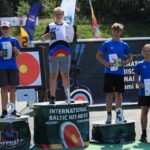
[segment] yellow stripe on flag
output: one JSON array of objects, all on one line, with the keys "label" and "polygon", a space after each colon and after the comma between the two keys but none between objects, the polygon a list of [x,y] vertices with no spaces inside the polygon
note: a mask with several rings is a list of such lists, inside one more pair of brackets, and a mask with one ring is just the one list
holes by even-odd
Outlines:
[{"label": "yellow stripe on flag", "polygon": [[26,31],[25,32],[24,28],[21,27],[20,30],[21,28],[21,36],[24,37],[28,37],[28,35]]}]

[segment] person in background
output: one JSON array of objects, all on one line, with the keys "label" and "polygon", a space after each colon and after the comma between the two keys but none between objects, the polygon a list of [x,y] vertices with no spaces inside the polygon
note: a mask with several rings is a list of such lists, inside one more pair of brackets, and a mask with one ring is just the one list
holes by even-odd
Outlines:
[{"label": "person in background", "polygon": [[135,83],[138,84],[139,88],[139,98],[138,105],[141,106],[141,121],[142,133],[140,141],[143,142],[147,143],[147,130],[146,132],[147,127],[148,117],[148,113],[150,106],[150,44],[145,44],[142,50],[142,55],[144,56],[144,60],[140,62],[140,63],[135,66],[134,71],[135,72],[134,79]]},{"label": "person in background", "polygon": [[[19,73],[16,61],[16,56],[17,56],[21,55],[20,50],[20,45],[17,39],[11,36],[10,35],[10,22],[6,21],[2,21],[1,24],[2,36],[0,39],[0,79],[1,95],[2,109],[2,113],[1,118],[5,118],[7,114],[7,111],[6,106],[9,101],[8,99],[8,95],[10,92],[9,99],[10,97],[10,102],[14,104],[15,106],[16,94],[16,86],[19,85]],[[12,113],[12,115],[19,117],[20,116],[15,109]]]},{"label": "person in background", "polygon": [[132,57],[131,50],[128,45],[127,43],[123,42],[120,38],[120,37],[123,32],[124,27],[122,24],[118,23],[114,23],[111,27],[112,35],[112,39],[104,42],[99,48],[96,54],[96,58],[98,61],[99,62],[105,66],[104,77],[104,91],[106,94],[106,104],[107,116],[106,123],[109,124],[112,122],[112,105],[113,97],[115,97],[116,117],[116,123],[121,123],[125,122],[122,109],[122,94],[124,91],[124,66],[132,61]]},{"label": "person in background", "polygon": [[[56,7],[54,10],[55,18],[55,22],[50,23],[47,27],[45,32],[44,35],[41,36],[41,41],[45,41],[45,40],[50,38],[50,50],[49,57],[50,75],[50,79],[49,77],[50,83],[50,93],[51,97],[50,100],[50,104],[55,104],[56,96],[56,83],[59,72],[60,70],[61,78],[62,76],[63,85],[66,95],[69,104],[70,102],[70,83],[69,74],[71,58],[71,53],[69,47],[68,41],[68,37],[73,37],[73,34],[72,35],[69,33],[73,33],[73,30],[73,29],[71,30],[72,32],[70,32],[71,27],[67,23],[63,21],[64,11],[61,7]],[[57,48],[61,49],[61,50],[56,52]],[[63,52],[62,50],[63,48]]]}]

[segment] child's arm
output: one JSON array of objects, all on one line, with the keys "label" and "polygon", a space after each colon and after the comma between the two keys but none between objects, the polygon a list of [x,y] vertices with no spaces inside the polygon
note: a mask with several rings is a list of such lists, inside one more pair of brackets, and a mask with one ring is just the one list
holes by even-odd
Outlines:
[{"label": "child's arm", "polygon": [[106,61],[103,57],[103,53],[99,51],[98,51],[96,55],[96,58],[98,61],[99,62],[105,66],[107,67],[111,67],[115,64],[114,63],[110,63]]},{"label": "child's arm", "polygon": [[134,82],[139,85],[139,88],[144,88],[144,84],[139,81],[139,76],[140,75],[136,74],[134,76]]},{"label": "child's arm", "polygon": [[121,65],[124,66],[131,62],[132,62],[133,59],[132,54],[130,54],[128,55],[126,60],[121,62]]},{"label": "child's arm", "polygon": [[52,37],[51,36],[50,33],[45,33],[47,34],[42,35],[40,39],[41,39],[42,43],[43,42],[48,39]]}]

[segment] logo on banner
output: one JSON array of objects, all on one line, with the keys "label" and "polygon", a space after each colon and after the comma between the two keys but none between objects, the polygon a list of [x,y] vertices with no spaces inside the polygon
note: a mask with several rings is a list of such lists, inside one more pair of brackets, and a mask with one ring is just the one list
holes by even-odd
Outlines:
[{"label": "logo on banner", "polygon": [[90,104],[93,104],[92,100],[92,96],[91,95],[87,90],[83,89],[76,89],[72,91],[70,95],[72,96],[70,97],[76,101],[80,101],[87,102]]},{"label": "logo on banner", "polygon": [[70,51],[68,44],[66,41],[57,41],[53,43],[50,48],[50,52],[49,55],[55,57],[60,57],[69,56],[71,54]]},{"label": "logo on banner", "polygon": [[37,86],[42,84],[41,77],[40,66],[39,57],[39,53],[37,52],[22,52],[22,55],[18,57],[17,58],[17,62],[19,70],[20,76],[20,86]]},{"label": "logo on banner", "polygon": [[1,136],[0,141],[0,148],[11,149],[16,147],[19,142],[23,141],[23,139],[19,139],[18,136],[18,131],[14,130],[16,129],[11,128],[9,129],[5,129],[4,131],[0,131],[0,138]]},{"label": "logo on banner", "polygon": [[82,138],[79,130],[75,124],[71,122],[65,122],[61,124],[60,131],[61,138],[63,142],[65,148],[83,147],[84,143],[83,144],[83,140]]}]

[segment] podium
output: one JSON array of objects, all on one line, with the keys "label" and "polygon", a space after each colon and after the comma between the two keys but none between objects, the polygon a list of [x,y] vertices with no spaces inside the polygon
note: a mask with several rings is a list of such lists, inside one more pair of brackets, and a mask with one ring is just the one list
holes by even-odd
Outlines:
[{"label": "podium", "polygon": [[13,150],[25,150],[29,149],[30,145],[30,141],[31,137],[30,131],[28,123],[28,117],[26,116],[22,116],[20,117],[19,117],[11,119],[3,118],[5,119],[0,119],[0,150],[4,150],[8,149]]},{"label": "podium", "polygon": [[78,148],[88,146],[89,142],[89,110],[88,103],[86,102],[76,102],[72,104],[68,104],[63,101],[59,101],[55,103],[57,104],[49,104],[48,102],[36,103],[33,105],[34,113],[34,142],[37,147],[42,148],[62,149],[65,148]]},{"label": "podium", "polygon": [[104,143],[113,144],[124,143],[128,142],[135,141],[135,125],[133,121],[129,121],[125,123],[121,124],[116,124],[114,120],[112,123],[113,124],[105,124],[105,121],[101,122],[103,121],[97,121],[92,124],[92,138],[91,142],[98,143]]}]

